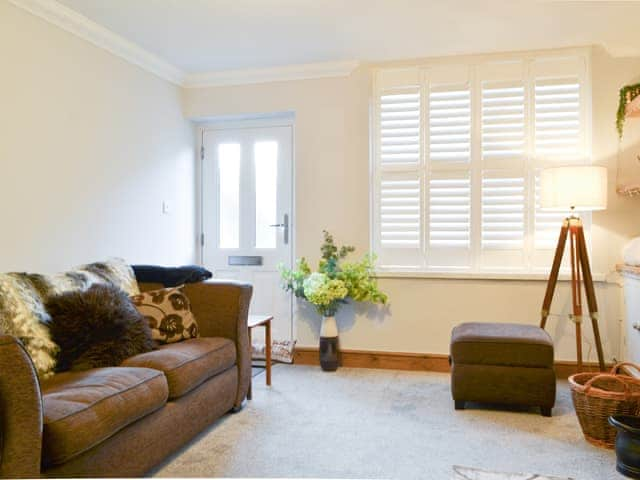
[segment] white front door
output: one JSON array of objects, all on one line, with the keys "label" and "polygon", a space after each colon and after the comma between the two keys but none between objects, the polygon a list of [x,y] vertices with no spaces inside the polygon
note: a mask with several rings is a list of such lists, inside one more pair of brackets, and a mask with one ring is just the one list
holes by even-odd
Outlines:
[{"label": "white front door", "polygon": [[[220,129],[205,129],[203,133],[204,158],[203,163],[203,264],[215,273],[213,277],[235,279],[251,283],[254,289],[249,313],[273,315],[272,337],[277,340],[293,340],[291,296],[282,290],[277,266],[281,263],[290,267],[292,255],[292,126],[272,127]],[[262,338],[257,330],[255,339]]]}]

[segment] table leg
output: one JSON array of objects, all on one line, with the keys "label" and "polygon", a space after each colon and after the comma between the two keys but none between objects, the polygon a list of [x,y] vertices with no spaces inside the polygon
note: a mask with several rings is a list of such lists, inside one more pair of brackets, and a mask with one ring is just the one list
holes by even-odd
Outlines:
[{"label": "table leg", "polygon": [[[251,400],[252,398],[252,384],[253,370],[251,367],[250,377],[250,381],[248,390],[247,395],[247,400]],[[253,350],[252,343],[252,331],[249,327],[248,331],[250,351],[250,362],[252,362],[252,354]]]},{"label": "table leg", "polygon": [[266,384],[271,387],[271,362],[272,364],[271,355],[272,346],[271,331],[271,319],[265,324],[265,337],[266,335],[265,344],[266,370]]}]

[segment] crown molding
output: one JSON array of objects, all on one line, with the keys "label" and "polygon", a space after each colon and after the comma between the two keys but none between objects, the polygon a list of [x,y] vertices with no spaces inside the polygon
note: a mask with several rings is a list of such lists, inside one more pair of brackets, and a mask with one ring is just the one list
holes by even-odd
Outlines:
[{"label": "crown molding", "polygon": [[272,82],[338,77],[344,77],[350,75],[360,64],[356,61],[341,61],[337,62],[330,62],[301,64],[278,67],[249,69],[229,70],[190,74],[186,75],[182,85],[186,88],[195,88],[254,84]]},{"label": "crown molding", "polygon": [[178,68],[99,24],[54,0],[8,0],[11,4],[45,20],[97,46],[176,85],[182,85],[186,74]]}]

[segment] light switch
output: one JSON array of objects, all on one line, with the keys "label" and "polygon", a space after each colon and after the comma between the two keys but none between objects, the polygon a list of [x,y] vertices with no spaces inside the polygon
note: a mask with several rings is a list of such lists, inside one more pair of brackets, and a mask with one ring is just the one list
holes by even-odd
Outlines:
[{"label": "light switch", "polygon": [[170,207],[169,202],[165,200],[165,201],[162,202],[162,212],[163,214],[168,215],[170,212]]}]

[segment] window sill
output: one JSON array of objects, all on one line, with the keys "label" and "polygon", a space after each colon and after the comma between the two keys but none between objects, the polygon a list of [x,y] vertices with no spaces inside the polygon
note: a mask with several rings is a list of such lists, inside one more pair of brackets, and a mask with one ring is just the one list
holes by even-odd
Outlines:
[{"label": "window sill", "polygon": [[[383,279],[451,279],[474,280],[534,281],[547,281],[549,273],[529,273],[507,272],[455,272],[425,271],[400,271],[396,270],[392,271],[378,270],[375,274],[376,278]],[[594,273],[593,278],[594,282],[609,282],[607,275],[600,273]],[[559,276],[559,281],[571,281],[570,273],[561,273]]]}]

